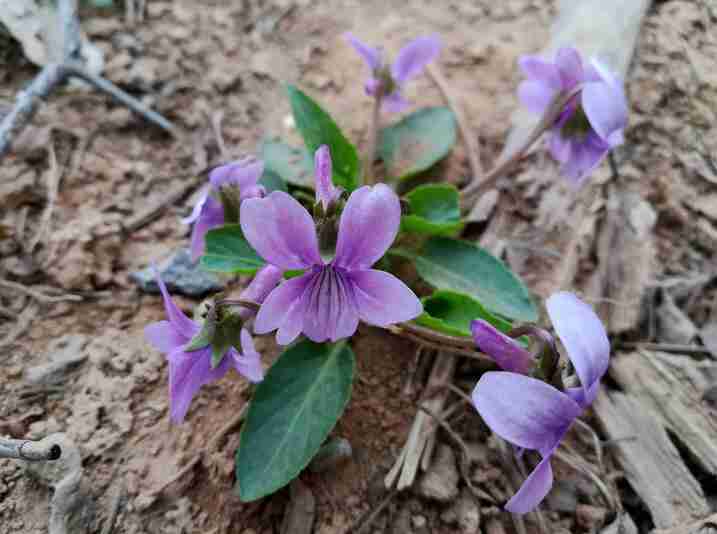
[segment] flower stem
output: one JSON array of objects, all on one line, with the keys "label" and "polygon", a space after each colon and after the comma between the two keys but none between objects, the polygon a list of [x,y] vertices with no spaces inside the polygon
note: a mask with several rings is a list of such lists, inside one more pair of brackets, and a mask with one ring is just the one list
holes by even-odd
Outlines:
[{"label": "flower stem", "polygon": [[555,96],[538,123],[525,140],[511,155],[499,162],[490,170],[486,173],[482,181],[474,181],[462,190],[462,196],[467,208],[473,199],[493,188],[498,179],[512,169],[522,158],[527,151],[556,121],[568,102],[582,90],[582,86],[578,85],[567,93],[561,92]]},{"label": "flower stem", "polygon": [[388,331],[394,334],[431,348],[448,352],[451,352],[486,362],[492,362],[492,359],[477,350],[475,344],[471,338],[455,336],[443,333],[409,322],[399,324],[386,327]]},{"label": "flower stem", "polygon": [[364,159],[363,166],[363,183],[366,185],[373,185],[375,181],[372,170],[373,164],[375,158],[377,138],[380,125],[380,113],[383,95],[380,88],[376,93],[374,98],[371,121],[368,132],[367,148]]}]

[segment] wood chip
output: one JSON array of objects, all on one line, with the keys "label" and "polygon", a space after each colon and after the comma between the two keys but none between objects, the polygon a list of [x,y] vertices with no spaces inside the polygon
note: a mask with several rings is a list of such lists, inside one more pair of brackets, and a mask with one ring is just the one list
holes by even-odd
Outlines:
[{"label": "wood chip", "polygon": [[702,469],[711,474],[717,474],[717,419],[701,400],[703,391],[709,380],[701,378],[692,358],[660,352],[643,350],[613,359],[610,374],[626,392],[632,394],[643,406],[648,407],[659,420],[661,424],[676,436],[690,452]]},{"label": "wood chip", "polygon": [[[642,401],[637,396],[620,393],[607,394],[603,390],[594,405],[596,414],[608,437],[617,441],[614,449],[628,481],[649,509],[656,527],[665,528],[694,521],[707,515],[709,510],[704,494],[699,484],[684,464],[678,451],[663,428],[660,420],[652,411],[650,404]],[[629,437],[637,438],[629,440],[623,439]]]}]

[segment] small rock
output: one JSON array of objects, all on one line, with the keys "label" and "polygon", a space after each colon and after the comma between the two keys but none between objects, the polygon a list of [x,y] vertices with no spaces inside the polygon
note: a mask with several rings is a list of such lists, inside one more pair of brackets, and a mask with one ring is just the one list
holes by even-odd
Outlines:
[{"label": "small rock", "polygon": [[[208,293],[221,290],[223,285],[217,276],[202,269],[199,264],[192,262],[189,250],[183,248],[168,259],[162,262],[158,267],[159,272],[169,291],[192,297],[202,296]],[[130,274],[130,279],[139,285],[141,290],[148,293],[159,293],[159,289],[155,280],[155,273],[152,267],[147,268]]]},{"label": "small rock", "polygon": [[458,494],[458,488],[459,474],[457,468],[455,455],[452,449],[448,445],[440,444],[436,452],[436,455],[430,467],[420,480],[417,490],[420,495],[424,497],[442,502],[447,502],[455,498]]},{"label": "small rock", "polygon": [[576,521],[579,526],[591,532],[595,532],[604,525],[607,514],[607,510],[605,508],[582,504],[580,504],[575,508],[576,517]]},{"label": "small rock", "polygon": [[445,523],[453,525],[458,525],[460,532],[464,534],[478,534],[481,520],[480,509],[477,502],[468,491],[464,489],[457,501],[449,508],[441,514],[441,518]]},{"label": "small rock", "polygon": [[672,298],[667,292],[663,292],[661,305],[657,308],[657,317],[659,325],[659,329],[658,334],[660,341],[668,343],[689,344],[697,335],[698,331],[696,327],[686,314],[681,310],[677,306]]},{"label": "small rock", "polygon": [[84,361],[87,357],[87,353],[83,350],[88,342],[88,338],[86,336],[74,334],[70,334],[61,337],[53,342],[48,349],[46,358],[49,360],[49,363],[29,368],[25,370],[24,377],[27,382],[37,385],[57,384],[62,382],[70,370]]}]

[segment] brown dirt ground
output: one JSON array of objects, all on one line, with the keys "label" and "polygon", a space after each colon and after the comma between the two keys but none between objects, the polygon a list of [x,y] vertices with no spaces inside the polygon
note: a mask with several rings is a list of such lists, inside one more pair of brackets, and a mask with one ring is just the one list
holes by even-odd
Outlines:
[{"label": "brown dirt ground", "polygon": [[[105,75],[192,133],[189,142],[174,142],[98,93],[66,89],[51,96],[0,170],[3,199],[0,228],[11,236],[0,241],[0,277],[85,292],[86,302],[47,305],[29,310],[32,321],[15,342],[0,350],[0,421],[33,436],[64,430],[80,442],[84,455],[85,532],[100,532],[118,486],[127,488],[113,532],[119,534],[194,532],[278,533],[288,491],[257,503],[243,504],[231,493],[236,433],[155,502],[145,497],[201,451],[214,433],[247,401],[247,386],[235,375],[204,388],[192,406],[186,423],[178,427],[168,425],[165,364],[142,340],[142,327],[163,315],[158,297],[139,294],[127,275],[186,242],[188,231],[177,219],[191,206],[191,198],[130,236],[120,237],[119,222],[155,203],[206,165],[253,150],[263,135],[281,135],[296,141],[281,83],[294,82],[319,99],[355,142],[363,144],[371,105],[362,92],[363,64],[340,37],[347,29],[394,52],[410,37],[437,31],[446,43],[440,62],[473,127],[480,132],[482,159],[492,162],[502,147],[510,114],[516,108],[517,55],[538,50],[547,40],[553,1],[381,2],[286,0],[232,2],[226,1],[152,0],[145,21],[128,27],[121,12],[87,13],[82,23],[90,38],[104,50],[107,63]],[[698,197],[715,193],[717,138],[714,127],[717,83],[710,58],[717,57],[714,35],[708,34],[717,14],[692,2],[657,2],[646,18],[628,88],[633,109],[627,147],[619,153],[623,172],[635,180],[658,213],[658,274],[672,276],[711,272],[717,236],[715,209],[695,208]],[[401,393],[416,349],[411,343],[365,327],[353,342],[359,365],[352,400],[334,434],[349,438],[355,450],[354,459],[335,473],[301,476],[319,499],[315,532],[342,533],[377,502],[376,482],[402,446],[414,415],[416,400]],[[15,464],[0,461],[0,530],[9,534],[46,531],[48,491],[20,474]],[[24,368],[42,363],[53,339],[66,334],[87,335],[89,359],[56,391],[29,391],[21,376]],[[30,263],[15,244],[24,217],[28,234],[34,232],[45,202],[49,142],[54,144],[60,164],[67,164],[48,236]],[[403,507],[428,519],[424,532],[457,532],[438,518],[443,508],[410,495],[400,498],[375,525],[376,532],[391,532]],[[31,65],[14,63],[0,66],[0,98],[8,101],[37,72]],[[539,214],[539,203],[524,186],[525,199],[504,209],[513,227],[532,222]],[[461,145],[434,173],[447,181],[460,182],[469,170]],[[542,295],[541,274],[554,266],[541,255],[515,266],[532,288]],[[699,325],[709,320],[715,289],[706,287],[684,307]],[[499,463],[492,449],[479,486],[507,497]],[[419,106],[440,103],[440,95],[425,77],[410,85],[406,95]],[[588,532],[571,514],[549,512],[550,532]],[[477,416],[467,409],[458,430],[475,442],[485,439]],[[13,316],[34,303],[11,292],[0,293],[0,305]],[[493,506],[483,503],[483,529],[493,517],[510,532],[513,523]],[[211,122],[218,121],[229,153],[222,157]],[[272,340],[261,340],[266,365],[278,354]],[[0,330],[7,336],[17,324],[0,315]],[[556,174],[550,166],[540,180],[552,180]],[[180,299],[187,310],[197,303]]]}]

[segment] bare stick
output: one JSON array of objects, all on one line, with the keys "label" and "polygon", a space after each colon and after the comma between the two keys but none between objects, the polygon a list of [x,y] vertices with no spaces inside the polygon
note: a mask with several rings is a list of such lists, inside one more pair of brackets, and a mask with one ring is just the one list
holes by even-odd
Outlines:
[{"label": "bare stick", "polygon": [[18,459],[32,462],[47,461],[53,461],[59,459],[62,453],[61,447],[55,443],[46,443],[37,441],[10,439],[0,438],[0,458]]},{"label": "bare stick", "polygon": [[382,100],[383,96],[380,87],[374,97],[371,121],[368,132],[367,148],[363,164],[363,174],[364,178],[363,183],[369,185],[375,183],[373,172],[373,164],[375,157],[377,139],[380,126],[380,116]]},{"label": "bare stick", "polygon": [[14,282],[8,280],[0,279],[0,287],[4,287],[18,292],[31,297],[41,303],[45,304],[49,303],[66,302],[68,301],[73,302],[83,301],[82,297],[78,295],[68,294],[53,296],[46,295],[27,286]]},{"label": "bare stick", "polygon": [[131,110],[157,125],[174,136],[180,137],[179,129],[169,121],[157,113],[150,110],[140,102],[104,78],[88,72],[74,61],[80,47],[79,20],[77,16],[77,0],[60,0],[58,4],[58,17],[63,37],[63,59],[46,65],[27,88],[18,93],[13,107],[0,123],[0,159],[11,149],[12,140],[31,120],[38,108],[41,101],[69,77],[76,77],[84,80],[100,90],[108,94]]},{"label": "bare stick", "polygon": [[370,510],[368,516],[363,517],[357,522],[356,526],[350,528],[348,532],[355,534],[360,534],[366,530],[370,526],[396,495],[399,491],[395,489],[387,493],[387,494],[377,506]]},{"label": "bare stick", "polygon": [[50,142],[48,149],[50,165],[47,182],[47,202],[41,217],[40,226],[37,232],[31,241],[27,249],[31,255],[43,238],[50,224],[51,219],[59,189],[59,185],[61,174],[58,165],[54,144]]},{"label": "bare stick", "polygon": [[623,342],[618,344],[616,348],[656,350],[659,351],[676,353],[681,354],[706,355],[712,354],[712,351],[706,347],[700,346],[666,343],[633,342]]},{"label": "bare stick", "polygon": [[469,184],[476,182],[480,182],[483,171],[480,159],[480,149],[476,138],[472,133],[465,116],[461,108],[451,92],[447,82],[437,65],[430,63],[427,67],[427,72],[430,78],[440,91],[445,102],[451,109],[456,119],[461,136],[466,147],[468,158],[472,176]]},{"label": "bare stick", "polygon": [[478,182],[474,181],[469,186],[462,190],[463,198],[470,199],[479,196],[495,186],[498,179],[509,171],[518,163],[525,153],[557,119],[567,103],[583,88],[580,84],[567,93],[558,93],[553,99],[541,119],[524,142],[509,156],[501,162],[498,162],[485,176],[482,181]]},{"label": "bare stick", "polygon": [[41,101],[49,95],[54,89],[64,81],[65,77],[62,65],[53,63],[46,65],[30,84],[27,88],[18,92],[13,107],[0,123],[0,157],[4,156],[9,150],[13,136],[21,131],[34,115]]},{"label": "bare stick", "polygon": [[156,112],[151,110],[145,106],[138,100],[122,90],[111,82],[95,74],[89,72],[76,64],[71,64],[64,67],[67,75],[79,78],[87,82],[99,90],[105,93],[137,114],[158,126],[174,137],[181,137],[179,131],[175,125]]}]

